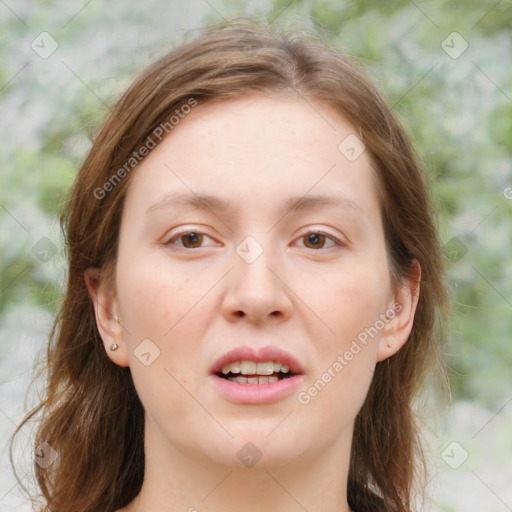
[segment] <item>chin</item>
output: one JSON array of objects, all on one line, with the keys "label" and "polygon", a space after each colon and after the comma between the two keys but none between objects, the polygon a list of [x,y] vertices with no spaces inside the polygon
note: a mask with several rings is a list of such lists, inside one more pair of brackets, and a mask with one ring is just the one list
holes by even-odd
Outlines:
[{"label": "chin", "polygon": [[304,441],[303,435],[299,436],[298,432],[296,437],[284,428],[279,434],[272,430],[280,421],[273,423],[272,428],[267,428],[267,421],[264,428],[260,423],[260,428],[254,427],[238,432],[231,431],[233,438],[226,437],[222,442],[216,443],[214,453],[209,454],[216,462],[228,467],[267,470],[283,467],[296,461],[303,451],[300,446]]}]

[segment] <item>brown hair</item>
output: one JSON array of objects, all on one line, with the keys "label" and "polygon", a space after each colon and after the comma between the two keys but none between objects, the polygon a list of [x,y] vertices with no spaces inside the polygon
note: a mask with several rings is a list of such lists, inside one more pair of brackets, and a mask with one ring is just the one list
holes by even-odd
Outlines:
[{"label": "brown hair", "polygon": [[359,69],[330,43],[308,33],[266,27],[250,19],[237,19],[205,30],[203,34],[173,50],[143,71],[113,108],[77,175],[62,222],[69,258],[69,275],[64,300],[51,332],[46,358],[47,394],[37,407],[28,413],[17,431],[29,420],[41,415],[34,446],[47,441],[60,456],[47,470],[34,463],[37,480],[46,504],[42,511],[112,512],[127,505],[140,491],[144,474],[144,413],[128,369],[113,364],[105,352],[96,324],[94,310],[83,276],[87,267],[99,267],[107,278],[113,276],[123,203],[132,174],[128,170],[107,193],[98,193],[146,141],[153,131],[193,97],[200,105],[213,100],[234,98],[257,92],[289,93],[324,102],[345,117],[357,130],[371,156],[379,184],[381,208],[393,285],[409,277],[415,259],[421,266],[421,290],[412,333],[404,347],[389,359],[377,364],[368,395],[356,418],[348,483],[348,502],[355,511],[410,512],[414,504],[414,482],[423,462],[412,403],[427,371],[435,362],[441,371],[442,320],[448,304],[444,282],[444,269],[424,173],[403,129],[383,99]]}]

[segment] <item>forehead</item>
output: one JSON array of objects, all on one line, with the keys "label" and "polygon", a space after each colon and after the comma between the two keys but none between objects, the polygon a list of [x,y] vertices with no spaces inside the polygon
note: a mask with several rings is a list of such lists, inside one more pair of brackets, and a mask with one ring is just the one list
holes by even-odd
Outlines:
[{"label": "forehead", "polygon": [[273,95],[255,95],[250,97],[199,104],[177,123],[171,132],[143,161],[136,170],[128,194],[128,200],[148,209],[155,203],[155,199],[166,194],[211,195],[223,197],[239,197],[270,206],[281,198],[297,197],[311,195],[342,194],[346,200],[367,208],[377,198],[370,158],[365,150],[355,159],[347,159],[345,140],[355,140],[357,130],[331,107],[317,101],[295,96]]}]

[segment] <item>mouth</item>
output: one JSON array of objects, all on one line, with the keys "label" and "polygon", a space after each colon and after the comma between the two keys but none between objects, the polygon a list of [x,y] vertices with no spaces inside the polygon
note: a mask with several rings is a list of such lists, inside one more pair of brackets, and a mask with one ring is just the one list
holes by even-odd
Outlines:
[{"label": "mouth", "polygon": [[296,358],[290,354],[276,347],[265,347],[258,351],[249,347],[240,347],[225,354],[218,359],[211,369],[211,382],[222,397],[234,403],[241,404],[263,404],[275,402],[291,394],[304,381],[305,377],[303,368]]},{"label": "mouth", "polygon": [[276,382],[293,377],[297,374],[290,371],[289,366],[279,361],[269,361],[257,362],[249,360],[243,360],[234,362],[224,366],[221,371],[216,373],[217,376],[232,382],[245,385],[262,385]]}]

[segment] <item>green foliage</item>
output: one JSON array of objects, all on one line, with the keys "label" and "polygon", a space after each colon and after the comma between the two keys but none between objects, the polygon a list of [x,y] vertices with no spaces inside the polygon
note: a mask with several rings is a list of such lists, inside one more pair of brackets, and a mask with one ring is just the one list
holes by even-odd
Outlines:
[{"label": "green foliage", "polygon": [[[510,263],[512,201],[503,197],[504,190],[512,184],[512,101],[510,66],[506,66],[512,49],[510,15],[510,6],[472,1],[428,2],[343,2],[323,0],[316,2],[297,2],[286,10],[286,15],[300,14],[331,34],[346,53],[357,58],[386,96],[393,110],[408,130],[431,177],[434,199],[437,206],[442,240],[445,244],[454,312],[450,339],[446,350],[451,372],[455,398],[472,398],[493,406],[505,397],[512,384],[512,351],[510,343],[512,298],[512,267]],[[442,49],[442,42],[456,30],[469,44],[468,49],[455,59]],[[460,240],[459,252],[451,255],[448,250],[452,239]]]},{"label": "green foliage", "polygon": [[[512,13],[510,3],[460,0],[422,2],[366,0],[355,2],[336,0],[277,0],[260,8],[241,0],[224,0],[201,14],[203,21],[216,22],[231,15],[247,13],[265,17],[270,22],[299,18],[328,32],[349,55],[356,57],[383,91],[393,109],[408,130],[432,179],[434,201],[438,204],[441,235],[446,246],[454,309],[451,338],[447,350],[456,398],[472,398],[488,404],[498,403],[511,383],[512,350],[510,345],[512,268],[510,264],[512,200],[504,198],[504,188],[512,186],[512,103],[510,59]],[[0,88],[23,66],[13,48],[21,41],[29,55],[28,41],[44,29],[58,37],[60,53],[43,62],[31,56],[30,65],[0,91],[1,105],[17,105],[23,131],[6,135],[6,150],[1,153],[0,226],[0,311],[18,303],[29,302],[56,310],[63,285],[65,263],[58,231],[58,217],[78,167],[113,98],[126,86],[135,71],[150,59],[169,49],[169,42],[182,36],[183,30],[169,30],[165,16],[153,16],[164,9],[162,2],[155,1],[143,6],[107,6],[92,2],[77,18],[65,25],[75,11],[62,2],[46,2],[54,8],[36,7],[29,17],[30,31],[14,20],[0,22],[2,55],[6,55],[0,66]],[[470,46],[459,58],[451,58],[440,45],[456,30]],[[43,264],[32,250],[43,236],[56,245],[54,259]],[[113,25],[120,28],[118,39],[108,39]],[[80,54],[80,64],[73,59]]]}]

